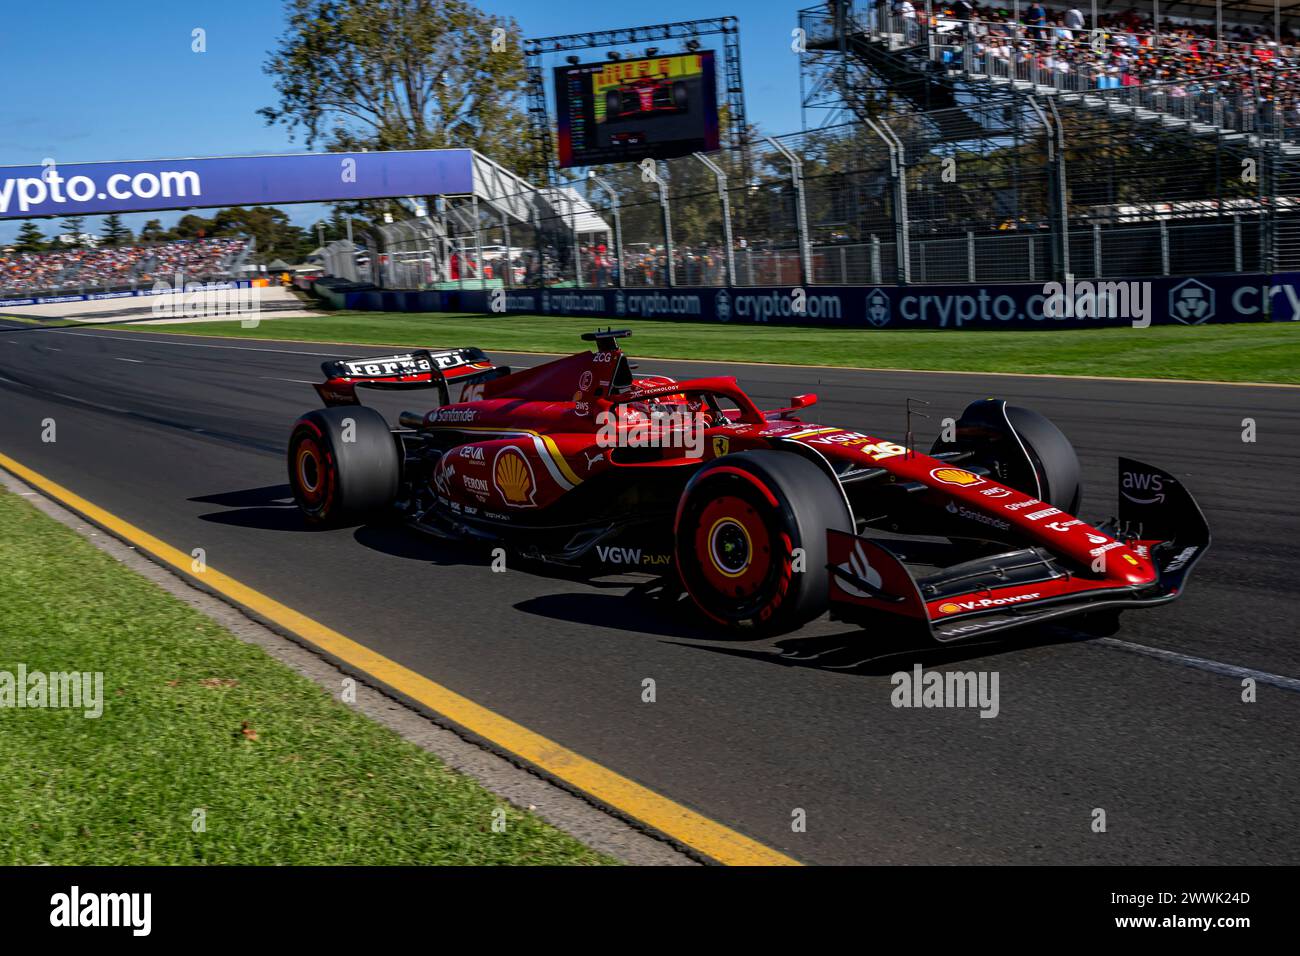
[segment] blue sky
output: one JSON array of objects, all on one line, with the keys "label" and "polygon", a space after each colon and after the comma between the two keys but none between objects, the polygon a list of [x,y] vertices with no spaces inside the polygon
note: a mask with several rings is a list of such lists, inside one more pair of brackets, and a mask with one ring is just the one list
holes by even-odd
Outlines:
[{"label": "blue sky", "polygon": [[[262,72],[262,63],[284,29],[283,6],[276,0],[187,0],[181,3],[158,0],[44,0],[35,4],[1,0],[0,59],[6,80],[0,99],[0,165],[38,164],[48,157],[59,163],[306,151],[281,127],[267,127],[255,110],[276,101],[270,78]],[[514,16],[526,36],[543,36],[728,15],[740,17],[748,116],[768,133],[791,132],[799,127],[798,63],[789,46],[798,7],[811,5],[811,0],[662,0],[650,5],[602,3],[584,0],[476,0],[489,13]],[[306,225],[320,217],[321,207],[286,207],[294,221]],[[191,52],[191,33],[196,26],[206,30],[207,53]],[[0,222],[0,242],[13,239],[17,221]],[[134,230],[152,216],[125,217]],[[162,214],[164,225],[175,221],[177,214]],[[55,223],[41,222],[48,235]]]}]

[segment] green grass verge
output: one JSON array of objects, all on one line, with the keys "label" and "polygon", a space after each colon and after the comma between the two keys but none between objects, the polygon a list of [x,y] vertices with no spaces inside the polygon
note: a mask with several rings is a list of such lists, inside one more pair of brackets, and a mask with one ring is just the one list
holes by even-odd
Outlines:
[{"label": "green grass verge", "polygon": [[[769,326],[736,326],[619,318],[613,324],[635,330],[628,349],[631,354],[646,357],[951,371],[1031,373],[1283,383],[1300,384],[1300,329],[1292,323],[1030,331],[873,331]],[[143,331],[358,344],[433,347],[473,345],[500,351],[573,352],[581,346],[579,335],[603,323],[593,319],[562,317],[343,312],[312,318],[266,320],[250,330],[229,322],[134,327]]]},{"label": "green grass verge", "polygon": [[[487,864],[592,864],[610,861],[535,817],[505,803],[416,746],[341,704],[317,686],[137,575],[19,498],[0,489],[0,670],[104,672],[103,714],[95,720],[68,709],[3,709],[0,717],[0,864]],[[206,832],[192,832],[193,810],[206,810]],[[493,831],[494,811],[504,811],[505,832]]]},{"label": "green grass verge", "polygon": [[56,328],[72,326],[80,324],[69,320],[55,318],[41,319],[16,315],[0,314],[0,320],[17,323],[25,325]]}]

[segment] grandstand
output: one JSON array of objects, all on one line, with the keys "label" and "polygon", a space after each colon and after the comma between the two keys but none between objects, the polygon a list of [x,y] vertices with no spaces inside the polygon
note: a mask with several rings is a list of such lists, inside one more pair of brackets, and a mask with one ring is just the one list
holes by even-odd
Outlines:
[{"label": "grandstand", "polygon": [[158,280],[174,283],[178,274],[185,281],[205,281],[238,277],[253,248],[252,240],[240,237],[173,240],[154,244],[86,249],[61,249],[37,253],[12,253],[0,256],[0,297],[104,293],[152,286]]}]

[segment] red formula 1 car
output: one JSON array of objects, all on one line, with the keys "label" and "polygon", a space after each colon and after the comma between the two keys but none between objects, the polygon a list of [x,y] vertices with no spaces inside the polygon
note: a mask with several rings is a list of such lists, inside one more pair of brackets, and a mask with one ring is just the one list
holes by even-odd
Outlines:
[{"label": "red formula 1 car", "polygon": [[605,123],[635,117],[642,117],[667,113],[681,113],[687,111],[689,104],[689,95],[686,81],[644,77],[605,91]]},{"label": "red formula 1 car", "polygon": [[[583,336],[597,347],[514,374],[472,348],[323,363],[327,381],[315,387],[327,407],[304,414],[292,428],[287,468],[295,500],[310,523],[352,522],[387,508],[421,531],[449,539],[500,546],[524,557],[602,572],[648,571],[680,583],[701,612],[722,627],[779,633],[826,612],[868,626],[909,627],[936,641],[952,641],[1070,615],[1084,631],[1112,632],[1120,611],[1174,600],[1211,541],[1208,526],[1188,490],[1173,475],[1138,461],[1119,459],[1118,516],[1094,525],[1076,517],[1081,497],[1079,462],[1067,438],[1043,416],[992,398],[968,405],[951,435],[924,455],[892,440],[800,420],[816,396],[796,395],[786,408],[761,411],[730,376],[695,379],[637,378],[617,341],[627,332],[603,331]],[[397,429],[357,400],[356,388],[436,388],[441,402],[429,412],[403,412]]]}]

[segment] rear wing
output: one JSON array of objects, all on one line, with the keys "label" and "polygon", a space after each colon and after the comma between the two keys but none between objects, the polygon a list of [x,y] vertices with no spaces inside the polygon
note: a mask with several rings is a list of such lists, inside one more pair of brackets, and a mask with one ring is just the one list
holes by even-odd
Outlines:
[{"label": "rear wing", "polygon": [[357,387],[391,390],[434,388],[439,391],[441,405],[450,404],[449,383],[453,382],[462,386],[461,401],[472,400],[471,386],[510,374],[509,366],[495,366],[481,349],[471,347],[435,352],[420,350],[386,356],[330,360],[320,365],[327,381],[313,385],[325,406],[360,405],[356,392]]},{"label": "rear wing", "polygon": [[899,543],[871,539],[828,529],[829,599],[833,614],[843,619],[861,621],[887,619],[910,625],[942,643],[1096,611],[1135,609],[1168,603],[1181,594],[1192,568],[1207,551],[1211,540],[1208,524],[1192,495],[1178,479],[1162,470],[1131,459],[1119,458],[1119,517],[1102,526],[1156,566],[1157,580],[1143,586],[1127,586],[1078,574],[1040,547],[1028,547],[970,561],[919,578],[898,553],[906,549]]}]

